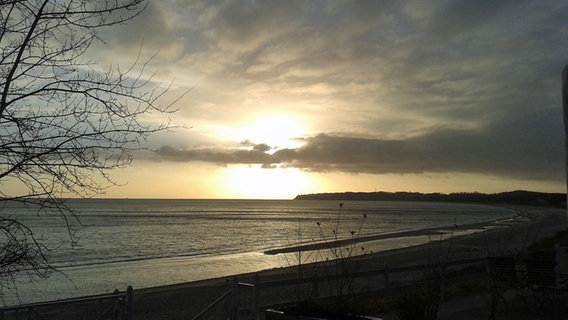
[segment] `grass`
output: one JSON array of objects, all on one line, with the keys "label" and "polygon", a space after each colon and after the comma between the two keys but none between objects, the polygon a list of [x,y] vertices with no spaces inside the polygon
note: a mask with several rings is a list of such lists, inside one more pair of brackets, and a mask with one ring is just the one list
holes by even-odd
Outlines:
[{"label": "grass", "polygon": [[568,229],[563,231],[562,231],[551,237],[548,237],[539,242],[532,245],[528,248],[528,252],[533,253],[538,251],[545,252],[554,251],[557,244],[561,246],[568,246]]}]

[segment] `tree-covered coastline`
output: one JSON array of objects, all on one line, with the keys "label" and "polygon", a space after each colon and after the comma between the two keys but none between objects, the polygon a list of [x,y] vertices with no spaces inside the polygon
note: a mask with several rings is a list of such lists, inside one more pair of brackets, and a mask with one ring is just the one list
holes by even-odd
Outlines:
[{"label": "tree-covered coastline", "polygon": [[548,193],[518,190],[514,191],[489,194],[474,192],[469,193],[467,192],[451,193],[447,194],[441,193],[398,192],[387,192],[383,191],[371,192],[347,192],[325,193],[305,194],[296,196],[294,200],[334,200],[345,201],[349,200],[370,201],[416,201],[439,202],[460,202],[490,204],[532,205],[535,206],[558,207],[559,208],[566,207],[566,194],[562,193]]}]

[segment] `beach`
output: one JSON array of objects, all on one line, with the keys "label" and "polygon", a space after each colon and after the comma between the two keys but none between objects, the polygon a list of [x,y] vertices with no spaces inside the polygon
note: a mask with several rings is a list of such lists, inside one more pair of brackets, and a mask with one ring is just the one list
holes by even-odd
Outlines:
[{"label": "beach", "polygon": [[[4,305],[39,302],[110,293],[116,289],[123,290],[129,286],[139,289],[178,284],[295,265],[299,250],[311,253],[302,256],[302,263],[321,261],[330,258],[329,241],[360,240],[366,254],[407,247],[429,242],[433,238],[438,238],[440,231],[448,232],[454,224],[459,227],[452,231],[456,236],[479,231],[479,223],[510,218],[516,215],[516,210],[485,205],[454,203],[364,201],[346,201],[339,214],[338,201],[296,200],[233,200],[213,199],[207,200],[185,199],[170,200],[160,199],[79,199],[68,203],[80,212],[80,220],[84,227],[77,230],[78,245],[71,247],[66,225],[48,214],[39,216],[25,207],[14,207],[9,210],[25,221],[52,250],[48,259],[59,270],[48,278],[18,286],[18,300],[12,295],[5,295]],[[282,250],[290,253],[263,254],[274,250]],[[303,245],[314,246],[309,252]]]},{"label": "beach", "polygon": [[[526,207],[517,209],[521,212],[516,218],[503,221],[499,221],[487,226],[487,230],[451,239],[450,259],[467,259],[518,252],[534,242],[555,234],[559,231],[567,228],[566,211],[558,209],[546,209]],[[139,290],[134,291],[134,307],[135,319],[174,319],[191,318],[205,308],[230,287],[234,277],[221,278],[163,287]],[[367,267],[380,266],[403,266],[423,263],[427,261],[429,253],[426,245],[392,250],[363,256],[361,264]],[[289,279],[295,272],[293,267],[262,271],[258,274],[260,281],[273,281],[279,279]],[[254,274],[237,275],[240,281],[254,282]],[[485,306],[466,303],[469,307],[482,312]],[[452,310],[445,310],[442,305],[441,315],[446,314],[452,315]],[[461,310],[467,314],[472,314],[471,310]],[[279,295],[273,292],[264,295]],[[450,240],[446,240],[448,246]]]},{"label": "beach", "polygon": [[[444,260],[474,259],[520,252],[533,243],[567,228],[566,209],[552,209],[536,207],[514,207],[520,213],[513,218],[498,220],[482,225],[471,225],[467,227],[478,231],[447,237],[442,241],[435,246],[444,250]],[[151,288],[139,289],[134,288],[133,299],[133,319],[190,319],[199,313],[224,293],[230,289],[236,278],[241,282],[262,284],[268,282],[294,279],[297,275],[298,267],[291,266],[258,272]],[[422,245],[367,254],[356,257],[361,270],[408,266],[426,263],[432,258],[432,244]],[[259,290],[259,302],[260,306],[289,302],[294,299],[288,290],[275,288]],[[454,311],[470,315],[477,314],[469,309],[483,313],[487,306],[478,301],[478,303],[467,302],[464,310],[443,302],[440,311],[440,320],[446,315],[449,320],[455,316]],[[229,306],[229,299],[224,300],[207,315],[203,319],[215,319],[221,314],[226,313]],[[324,262],[308,266],[311,273],[330,267]],[[441,230],[428,230],[436,235],[433,239],[439,234],[449,234],[455,230]],[[365,239],[369,241],[379,241],[382,239]],[[251,295],[244,290],[241,295]],[[459,229],[461,226],[455,226],[451,229]],[[58,310],[51,310],[55,315]],[[388,319],[388,314],[382,317]],[[414,236],[408,234],[402,236]]]}]

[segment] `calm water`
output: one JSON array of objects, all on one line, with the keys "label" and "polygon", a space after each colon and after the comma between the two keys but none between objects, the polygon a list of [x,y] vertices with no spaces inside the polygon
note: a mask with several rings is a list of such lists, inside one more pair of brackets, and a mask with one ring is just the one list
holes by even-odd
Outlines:
[{"label": "calm water", "polygon": [[[336,228],[338,237],[362,236],[396,231],[488,221],[515,215],[513,211],[495,207],[461,204],[395,202],[371,202],[345,201],[340,209],[339,201],[254,200],[71,200],[68,205],[78,210],[82,226],[76,230],[77,246],[70,246],[68,229],[57,213],[38,213],[33,209],[20,206],[3,207],[1,212],[24,221],[53,249],[50,253],[51,262],[62,270],[64,274],[55,274],[49,280],[19,284],[20,302],[28,302],[111,292],[116,288],[123,290],[130,284],[135,288],[149,287],[204,279],[291,265],[291,260],[281,255],[271,256],[262,254],[265,250],[334,238]],[[415,244],[426,239],[399,238],[375,243],[374,251]],[[11,304],[13,298],[6,296],[6,303]]]}]

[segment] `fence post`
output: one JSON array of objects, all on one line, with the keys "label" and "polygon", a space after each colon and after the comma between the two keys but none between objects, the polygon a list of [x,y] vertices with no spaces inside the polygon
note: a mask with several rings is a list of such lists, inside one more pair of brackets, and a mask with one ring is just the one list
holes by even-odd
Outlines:
[{"label": "fence post", "polygon": [[133,310],[133,287],[128,285],[126,293],[126,299],[125,297],[126,303],[126,320],[132,320],[134,319]]},{"label": "fence post", "polygon": [[252,314],[252,319],[256,320],[258,319],[260,302],[259,301],[259,292],[260,278],[258,272],[254,277],[253,297]]},{"label": "fence post", "polygon": [[[565,134],[565,161],[566,181],[568,187],[568,64],[563,68],[562,75],[562,102],[563,114]],[[568,202],[568,193],[566,199]]]},{"label": "fence post", "polygon": [[388,293],[390,285],[389,282],[389,273],[385,263],[384,268],[384,282],[385,282],[384,286],[384,290],[383,299],[384,307],[385,311],[389,312]]},{"label": "fence post", "polygon": [[486,257],[485,261],[486,277],[486,288],[487,292],[491,293],[492,288],[493,284],[492,279],[492,272],[490,264],[489,257]]},{"label": "fence post", "polygon": [[440,272],[440,302],[444,301],[445,299],[445,277],[444,272]]},{"label": "fence post", "polygon": [[115,296],[112,297],[112,310],[113,308],[112,315],[112,319],[114,320],[118,320],[120,311],[119,304],[120,297],[119,296],[120,293],[118,289],[115,289],[113,293]]},{"label": "fence post", "polygon": [[231,319],[234,320],[238,320],[239,314],[239,296],[238,279],[236,276],[233,281],[232,287],[231,298]]},{"label": "fence post", "polygon": [[317,272],[315,272],[312,277],[313,284],[312,282],[313,290],[313,298],[316,300],[320,299],[319,298],[319,278]]}]

